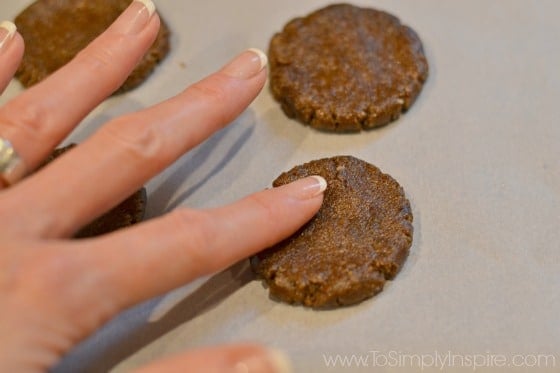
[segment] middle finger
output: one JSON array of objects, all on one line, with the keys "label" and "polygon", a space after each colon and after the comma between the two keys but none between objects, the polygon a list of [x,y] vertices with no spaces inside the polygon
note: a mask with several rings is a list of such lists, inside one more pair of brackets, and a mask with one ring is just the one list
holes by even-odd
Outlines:
[{"label": "middle finger", "polygon": [[[266,81],[266,54],[257,50],[247,50],[238,56],[221,70],[190,87],[177,96],[151,108],[113,120],[86,141],[20,183],[0,196],[0,215],[7,212],[11,218],[7,220],[12,232],[43,237],[67,237],[92,220],[120,202],[135,190],[191,148],[195,146],[238,116],[258,94]],[[21,208],[21,200],[27,205],[33,208]]]}]

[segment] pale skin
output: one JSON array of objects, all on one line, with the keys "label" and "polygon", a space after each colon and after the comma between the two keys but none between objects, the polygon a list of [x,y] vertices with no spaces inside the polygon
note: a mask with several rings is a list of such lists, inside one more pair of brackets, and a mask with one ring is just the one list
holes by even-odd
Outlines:
[{"label": "pale skin", "polygon": [[[262,89],[266,79],[266,60],[260,52],[244,51],[216,72],[163,103],[111,120],[88,139],[44,169],[11,185],[0,184],[0,358],[0,372],[42,372],[56,364],[70,349],[124,309],[187,283],[200,276],[217,272],[275,243],[293,233],[316,213],[322,203],[325,181],[317,177],[305,178],[285,186],[258,192],[228,206],[206,210],[178,209],[159,218],[95,239],[71,240],[73,232],[126,197],[186,152],[229,123],[245,109]],[[160,22],[158,15],[149,11],[149,1],[134,1],[112,26],[69,64],[39,84],[17,96],[0,108],[0,136],[12,142],[29,170],[33,170],[92,109],[118,88],[155,38]],[[254,344],[240,344],[200,349],[157,361],[139,370],[143,372],[276,372],[286,368],[277,355],[265,347]],[[4,90],[17,68],[24,50],[24,42],[20,34],[0,28],[0,90]]]}]

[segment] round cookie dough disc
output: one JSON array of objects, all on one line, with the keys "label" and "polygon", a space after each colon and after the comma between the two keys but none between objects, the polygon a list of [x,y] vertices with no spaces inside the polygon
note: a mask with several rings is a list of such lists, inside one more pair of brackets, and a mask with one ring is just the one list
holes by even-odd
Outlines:
[{"label": "round cookie dough disc", "polygon": [[320,175],[328,181],[323,204],[316,216],[295,234],[277,245],[254,256],[251,260],[252,268],[268,285],[271,296],[286,302],[321,308],[355,304],[380,292],[386,280],[394,278],[405,261],[412,243],[413,230],[411,209],[402,188],[391,176],[383,173],[376,167],[366,162],[350,156],[336,156],[307,163],[282,174],[272,183],[275,187],[312,175]]},{"label": "round cookie dough disc", "polygon": [[[29,87],[39,82],[67,63],[80,51],[102,32],[131,4],[131,0],[37,0],[18,15],[15,20],[18,30],[23,37],[26,45],[24,56],[16,75],[24,86]],[[129,77],[115,93],[122,93],[133,89],[145,80],[151,73],[159,61],[165,57],[169,50],[169,30],[162,20],[160,30],[154,43]]]},{"label": "round cookie dough disc", "polygon": [[283,30],[272,38],[269,48],[270,72],[270,86],[273,94],[287,115],[318,129],[337,132],[358,131],[383,125],[399,117],[402,112],[409,108],[419,93],[428,74],[428,66],[420,39],[412,29],[400,23],[399,19],[387,13],[373,9],[358,7],[346,4],[336,4],[319,10],[303,18],[297,18],[288,23]]}]

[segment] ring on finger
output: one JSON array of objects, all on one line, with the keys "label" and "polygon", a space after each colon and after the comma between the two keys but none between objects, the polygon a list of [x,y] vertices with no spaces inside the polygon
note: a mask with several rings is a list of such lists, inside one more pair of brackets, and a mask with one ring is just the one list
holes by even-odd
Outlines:
[{"label": "ring on finger", "polygon": [[26,167],[22,159],[12,145],[11,142],[4,138],[0,137],[0,179],[5,185],[9,186],[14,184],[25,176],[26,172]]}]

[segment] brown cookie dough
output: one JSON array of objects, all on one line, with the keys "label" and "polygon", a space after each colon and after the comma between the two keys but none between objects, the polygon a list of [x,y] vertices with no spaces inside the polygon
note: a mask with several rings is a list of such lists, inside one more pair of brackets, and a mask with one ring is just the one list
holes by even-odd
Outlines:
[{"label": "brown cookie dough", "polygon": [[413,229],[411,208],[402,188],[391,176],[383,173],[376,167],[362,160],[349,156],[339,156],[306,163],[282,174],[273,182],[273,186],[280,186],[307,176],[320,175],[328,181],[323,204],[316,216],[295,234],[277,245],[258,254],[251,259],[252,268],[268,285],[271,296],[286,302],[319,308],[351,305],[373,296],[382,290],[386,280],[393,279],[406,260],[412,241]]},{"label": "brown cookie dough", "polygon": [[[29,87],[39,82],[67,63],[80,51],[102,32],[131,4],[131,0],[37,0],[29,6],[16,17],[15,23],[26,44],[24,56],[16,75],[24,86]],[[157,64],[166,56],[169,50],[169,30],[162,20],[160,30],[155,41],[146,54],[128,78],[114,94],[126,92],[141,84],[152,72]]]},{"label": "brown cookie dough", "polygon": [[428,66],[420,39],[412,29],[400,23],[399,19],[387,13],[373,9],[358,7],[346,4],[337,4],[318,10],[303,18],[297,18],[288,23],[281,32],[273,36],[269,48],[270,72],[270,86],[273,94],[287,115],[318,129],[337,132],[356,131],[378,127],[398,118],[402,112],[409,108],[418,95],[428,74]]},{"label": "brown cookie dough", "polygon": [[105,234],[133,225],[142,221],[144,216],[147,202],[147,197],[145,188],[141,188],[115,207],[80,230],[75,234],[75,238],[84,238],[97,236]]},{"label": "brown cookie dough", "polygon": [[[75,238],[84,238],[102,235],[137,223],[142,221],[144,216],[147,202],[147,197],[145,188],[141,188],[115,207],[90,223],[75,234]],[[72,144],[55,150],[43,164],[40,168],[44,166],[75,146],[75,144]]]}]

